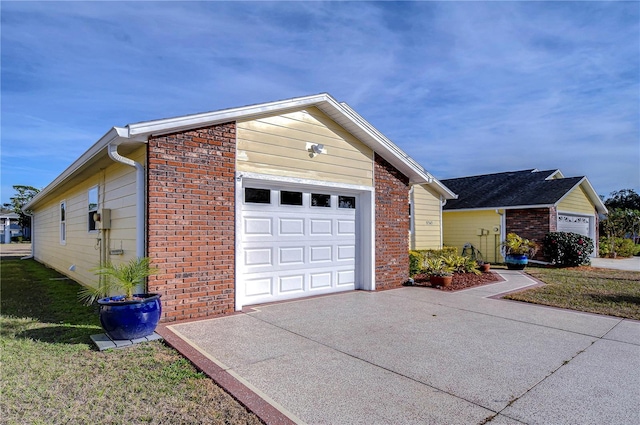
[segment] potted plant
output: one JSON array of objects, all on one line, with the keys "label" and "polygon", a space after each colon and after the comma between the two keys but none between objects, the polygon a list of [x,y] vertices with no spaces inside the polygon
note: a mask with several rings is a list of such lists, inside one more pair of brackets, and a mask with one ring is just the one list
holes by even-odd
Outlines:
[{"label": "potted plant", "polygon": [[80,293],[80,298],[88,304],[97,303],[100,309],[100,322],[106,334],[113,340],[128,340],[140,338],[150,335],[154,332],[160,318],[161,312],[160,294],[140,293],[135,293],[136,288],[140,285],[144,285],[146,278],[157,273],[157,269],[151,266],[149,257],[134,258],[127,263],[116,265],[110,262],[105,265],[94,270],[94,273],[100,277],[100,284],[96,287],[84,287]]},{"label": "potted plant", "polygon": [[511,270],[521,270],[525,268],[528,263],[528,258],[533,256],[537,252],[538,246],[534,241],[521,237],[515,233],[509,233],[501,244],[505,254],[505,263],[507,264],[507,268]]},{"label": "potted plant", "polygon": [[447,265],[443,259],[438,257],[433,258],[427,258],[425,261],[425,273],[429,275],[429,279],[433,287],[434,286],[439,286],[446,287],[450,286],[452,282],[453,270],[449,265]]},{"label": "potted plant", "polygon": [[481,251],[476,248],[470,243],[465,243],[463,246],[462,256],[470,259],[476,262],[477,267],[480,271],[485,273],[489,272],[490,268],[490,263],[484,261]]}]

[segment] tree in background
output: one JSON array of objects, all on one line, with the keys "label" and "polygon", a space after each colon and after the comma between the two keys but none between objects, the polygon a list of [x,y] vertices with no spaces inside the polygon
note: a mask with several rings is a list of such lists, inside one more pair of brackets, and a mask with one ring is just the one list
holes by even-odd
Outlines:
[{"label": "tree in background", "polygon": [[636,193],[633,189],[622,189],[624,190],[615,191],[611,193],[609,198],[604,201],[606,208],[618,209],[617,208],[623,209],[640,210],[640,195]]},{"label": "tree in background", "polygon": [[[601,234],[606,245],[606,253],[611,256],[616,256],[621,245],[634,245],[640,234],[640,196],[632,189],[624,189],[611,193],[609,198],[603,202],[609,211],[605,219],[601,220]],[[630,248],[631,256],[637,250]],[[625,238],[630,240],[623,244]]]},{"label": "tree in background", "polygon": [[22,209],[40,190],[32,186],[20,185],[14,185],[13,187],[16,192],[14,196],[10,198],[10,203],[3,203],[3,207],[16,213],[19,215],[19,221],[18,223],[21,228],[23,236],[26,228],[31,228],[31,217],[25,214]]}]

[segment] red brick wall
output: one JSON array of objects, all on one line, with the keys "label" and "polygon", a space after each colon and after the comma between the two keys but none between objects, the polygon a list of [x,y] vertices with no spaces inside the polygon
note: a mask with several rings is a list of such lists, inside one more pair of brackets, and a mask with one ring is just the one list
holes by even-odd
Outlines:
[{"label": "red brick wall", "polygon": [[148,144],[148,254],[154,264],[161,270],[161,274],[149,279],[149,291],[162,294],[163,322],[231,313],[234,309],[235,256],[235,187],[234,183],[236,142],[234,122],[205,128],[150,138]]},{"label": "red brick wall", "polygon": [[375,218],[376,222],[375,247],[375,275],[377,289],[387,289],[400,286],[408,280],[409,263],[408,252],[409,248],[408,241],[409,222],[408,207],[409,179],[382,158],[376,154],[374,168],[376,207]]},{"label": "red brick wall", "polygon": [[543,260],[541,243],[545,235],[551,231],[556,231],[557,227],[557,213],[555,208],[539,208],[535,209],[510,209],[506,211],[506,232],[509,233],[513,232],[524,238],[536,241],[540,247],[533,259]]}]

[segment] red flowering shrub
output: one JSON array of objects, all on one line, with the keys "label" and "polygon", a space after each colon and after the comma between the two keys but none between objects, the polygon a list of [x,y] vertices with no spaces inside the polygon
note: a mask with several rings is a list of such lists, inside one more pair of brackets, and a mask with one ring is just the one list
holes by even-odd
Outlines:
[{"label": "red flowering shrub", "polygon": [[551,232],[546,234],[543,240],[543,253],[546,259],[552,263],[562,267],[570,267],[590,264],[590,256],[594,248],[593,240],[580,234],[568,232]]}]

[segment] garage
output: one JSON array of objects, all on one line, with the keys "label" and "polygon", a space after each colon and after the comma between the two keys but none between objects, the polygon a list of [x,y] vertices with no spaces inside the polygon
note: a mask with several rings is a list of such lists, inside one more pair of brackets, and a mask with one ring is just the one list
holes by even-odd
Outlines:
[{"label": "garage", "polygon": [[240,249],[238,259],[238,295],[243,305],[249,305],[357,289],[357,255],[360,244],[358,220],[360,205],[360,193],[332,188],[293,186],[274,186],[247,183],[241,190]]},{"label": "garage", "polygon": [[557,230],[560,232],[571,232],[580,234],[588,237],[592,237],[590,229],[590,217],[584,216],[573,215],[565,214],[558,214],[558,223]]}]

